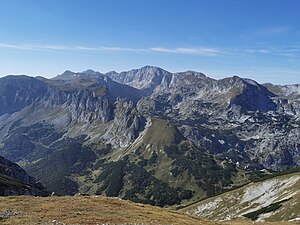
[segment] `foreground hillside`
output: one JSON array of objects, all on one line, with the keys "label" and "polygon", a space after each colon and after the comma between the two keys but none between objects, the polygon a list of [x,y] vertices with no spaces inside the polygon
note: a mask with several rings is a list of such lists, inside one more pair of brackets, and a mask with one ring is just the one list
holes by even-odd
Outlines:
[{"label": "foreground hillside", "polygon": [[[59,225],[66,224],[125,224],[129,225],[132,224],[156,225],[160,224],[169,225],[204,225],[223,224],[221,222],[213,222],[207,221],[174,211],[159,208],[154,206],[138,204],[114,198],[102,197],[87,197],[80,196],[76,197],[47,197],[43,198],[39,197],[0,197],[0,223],[3,224],[53,224]],[[224,224],[243,225],[253,224],[251,221],[241,220]],[[273,225],[295,224],[296,223],[269,223]]]},{"label": "foreground hillside", "polygon": [[300,222],[300,172],[293,173],[275,177],[258,182],[251,183],[245,186],[199,202],[181,210],[189,214],[213,220],[230,220],[235,218],[246,217],[252,220],[261,221],[296,221]]},{"label": "foreground hillside", "polygon": [[0,197],[0,209],[4,211],[10,212],[11,216],[6,219],[0,220],[4,224],[88,224],[144,224],[177,224],[183,225],[194,224],[208,225],[212,223],[197,219],[184,214],[173,211],[166,210],[148,205],[136,204],[128,201],[124,201],[116,198],[98,197],[49,197],[45,198],[23,197]]}]

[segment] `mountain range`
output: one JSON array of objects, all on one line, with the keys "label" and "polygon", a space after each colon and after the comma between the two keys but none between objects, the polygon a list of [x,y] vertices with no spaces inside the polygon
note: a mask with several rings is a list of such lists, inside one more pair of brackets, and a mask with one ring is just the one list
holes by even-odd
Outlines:
[{"label": "mountain range", "polygon": [[300,166],[300,119],[300,85],[284,85],[260,84],[252,80],[235,76],[219,80],[212,79],[199,72],[189,71],[177,73],[172,73],[157,67],[147,66],[139,69],[118,73],[113,71],[104,74],[90,70],[77,73],[69,70],[51,80],[41,77],[17,76],[7,76],[0,79],[0,155],[20,165],[49,191],[62,195],[72,195],[77,193],[116,196],[138,202],[161,206],[186,205],[246,184],[267,174]]}]

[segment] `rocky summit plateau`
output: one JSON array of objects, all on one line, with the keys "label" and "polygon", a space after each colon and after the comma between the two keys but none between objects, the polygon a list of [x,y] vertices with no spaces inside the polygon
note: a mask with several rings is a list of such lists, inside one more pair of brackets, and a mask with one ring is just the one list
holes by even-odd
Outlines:
[{"label": "rocky summit plateau", "polygon": [[80,72],[67,71],[51,79],[41,77],[19,76],[8,76],[0,78],[0,155],[24,168],[32,177],[28,181],[40,182],[48,191],[60,195],[72,195],[76,194],[114,196],[140,203],[179,208],[209,197],[222,193],[279,172],[289,170],[300,166],[300,84],[286,85],[260,84],[255,81],[235,76],[217,80],[208,77],[202,73],[191,71],[172,73],[154,66],[146,66],[142,68],[119,73],[115,72],[102,73],[91,70]]}]

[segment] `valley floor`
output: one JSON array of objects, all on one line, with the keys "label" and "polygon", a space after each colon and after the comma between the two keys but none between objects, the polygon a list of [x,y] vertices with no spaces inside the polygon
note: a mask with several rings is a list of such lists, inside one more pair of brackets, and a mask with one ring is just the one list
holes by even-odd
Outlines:
[{"label": "valley floor", "polygon": [[[211,225],[215,224],[222,225],[249,225],[254,223],[246,220],[225,222],[212,222],[197,218],[178,212],[148,205],[138,204],[114,198],[96,196],[60,197],[28,197],[22,196],[20,197],[0,197],[0,224],[11,224],[15,225],[22,224],[47,224],[51,225],[74,224],[103,224],[146,225]],[[290,223],[256,223],[259,224],[279,225],[290,224],[300,224],[296,222]]]}]

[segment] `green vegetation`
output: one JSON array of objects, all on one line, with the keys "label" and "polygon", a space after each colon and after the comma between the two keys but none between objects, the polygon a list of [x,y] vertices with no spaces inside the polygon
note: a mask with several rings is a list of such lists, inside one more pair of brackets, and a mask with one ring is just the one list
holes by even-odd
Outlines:
[{"label": "green vegetation", "polygon": [[217,164],[213,157],[207,154],[202,152],[198,149],[190,142],[183,142],[179,145],[172,145],[165,148],[165,151],[168,156],[169,157],[174,160],[172,164],[173,168],[171,171],[175,177],[186,172],[194,177],[198,185],[205,190],[208,196],[212,196],[223,191],[225,187],[228,187],[232,182],[232,176],[237,172],[236,168],[232,164],[228,163],[223,167]]},{"label": "green vegetation", "polygon": [[[17,179],[10,176],[2,165],[0,165],[0,196],[6,195],[9,193],[13,193],[17,195],[19,194],[30,193],[35,193],[35,191],[40,192],[40,194],[47,195],[47,192],[43,190],[43,188],[40,184],[28,183],[21,182],[21,181]],[[20,168],[16,165],[12,165],[14,164],[12,162],[9,168],[11,168],[8,170],[13,171],[14,174],[23,171],[19,171]],[[15,166],[17,168],[12,168]],[[1,161],[1,156],[0,159]]]},{"label": "green vegetation", "polygon": [[75,194],[78,190],[78,186],[76,182],[69,178],[72,174],[79,174],[83,172],[88,168],[91,167],[96,158],[94,152],[90,149],[88,147],[82,146],[82,140],[66,138],[54,144],[50,150],[48,151],[46,156],[36,162],[29,165],[25,167],[36,179],[41,181],[45,185],[49,191],[54,191],[59,194]]},{"label": "green vegetation", "polygon": [[120,160],[121,161],[113,162],[105,164],[105,170],[95,179],[94,183],[103,182],[102,186],[97,190],[96,194],[100,194],[104,191],[107,196],[118,196],[123,186],[124,169],[125,163],[124,161]]},{"label": "green vegetation", "polygon": [[97,170],[108,160],[105,159],[98,159],[95,163],[94,165],[94,169]]},{"label": "green vegetation", "polygon": [[10,133],[4,141],[3,155],[8,158],[14,158],[14,161],[24,160],[30,162],[30,163],[23,165],[26,170],[46,187],[49,191],[53,191],[59,194],[74,194],[78,192],[78,185],[72,178],[73,175],[86,174],[87,169],[92,167],[96,159],[96,156],[92,149],[83,145],[86,136],[81,136],[74,138],[64,138],[60,139],[63,135],[63,133],[58,133],[52,126],[42,122],[33,124],[29,126],[22,126],[19,120],[17,124],[12,124],[10,128]]},{"label": "green vegetation", "polygon": [[9,159],[14,159],[15,162],[23,160],[33,161],[44,157],[50,153],[52,149],[44,147],[50,145],[58,139],[62,137],[63,133],[56,132],[52,125],[49,125],[41,122],[33,124],[29,126],[20,126],[20,120],[17,124],[13,123],[10,127],[9,135],[3,140],[4,146],[2,149],[2,155]]},{"label": "green vegetation", "polygon": [[104,144],[100,142],[101,143],[93,143],[91,146],[91,147],[95,153],[98,157],[102,157],[110,153],[111,153],[112,149],[112,145],[110,144]]},{"label": "green vegetation", "polygon": [[155,177],[167,183],[173,188],[182,187],[192,191],[193,201],[218,194],[223,192],[233,185],[233,181],[237,172],[235,165],[226,160],[220,160],[216,161],[212,155],[206,153],[195,146],[192,142],[186,141],[174,125],[167,121],[159,119],[151,119],[152,124],[151,124],[143,138],[142,142],[132,148],[130,153],[128,155],[131,161],[144,169]]},{"label": "green vegetation", "polygon": [[101,184],[96,194],[104,194],[110,196],[118,196],[121,194],[124,199],[128,199],[137,202],[155,205],[160,206],[179,204],[183,199],[187,199],[192,197],[191,191],[185,190],[181,188],[173,188],[169,186],[165,183],[159,180],[153,176],[143,168],[128,161],[128,158],[114,162],[110,162],[103,165],[103,169],[100,175],[96,178],[94,182]]}]

